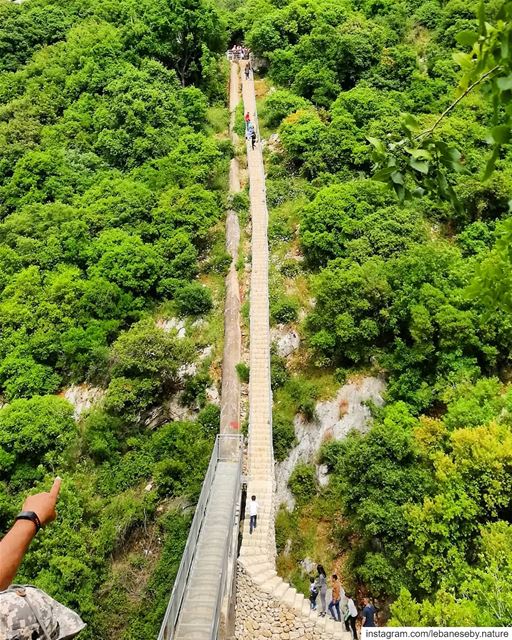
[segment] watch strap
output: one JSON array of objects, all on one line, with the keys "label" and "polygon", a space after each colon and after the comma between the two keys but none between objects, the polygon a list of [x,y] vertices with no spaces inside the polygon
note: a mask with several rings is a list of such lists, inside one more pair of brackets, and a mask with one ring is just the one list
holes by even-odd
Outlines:
[{"label": "watch strap", "polygon": [[41,528],[41,522],[38,516],[35,512],[31,511],[22,511],[17,515],[15,519],[16,521],[21,520],[29,520],[33,522],[36,528],[36,535]]}]

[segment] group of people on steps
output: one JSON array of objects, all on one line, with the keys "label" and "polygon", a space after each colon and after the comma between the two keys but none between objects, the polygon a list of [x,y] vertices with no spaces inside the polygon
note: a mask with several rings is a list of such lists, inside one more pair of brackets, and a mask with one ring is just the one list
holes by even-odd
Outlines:
[{"label": "group of people on steps", "polygon": [[228,50],[228,56],[233,60],[248,60],[250,56],[250,49],[242,45],[234,44],[232,48]]},{"label": "group of people on steps", "polygon": [[[358,609],[351,594],[345,591],[342,587],[337,575],[333,573],[331,585],[332,593],[330,604],[327,607],[333,620],[341,622],[343,617],[346,630],[352,633],[353,640],[358,640],[357,631]],[[310,576],[310,598],[311,609],[316,610],[318,594],[320,596],[321,608],[319,615],[326,616],[327,582],[327,578],[326,573],[322,565],[317,565],[317,577]],[[376,627],[376,622],[375,617],[376,613],[376,609],[370,602],[368,598],[364,598],[361,614],[361,627]],[[342,610],[341,606],[342,592],[345,600]]]}]

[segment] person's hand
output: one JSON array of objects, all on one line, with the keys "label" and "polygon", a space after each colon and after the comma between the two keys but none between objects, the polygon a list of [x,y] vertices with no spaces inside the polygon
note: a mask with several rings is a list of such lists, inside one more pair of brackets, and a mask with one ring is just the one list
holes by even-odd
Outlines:
[{"label": "person's hand", "polygon": [[55,508],[59,493],[61,484],[61,478],[57,477],[54,482],[50,492],[44,492],[27,497],[23,505],[23,511],[32,511],[36,513],[41,523],[42,527],[56,518],[56,512]]}]

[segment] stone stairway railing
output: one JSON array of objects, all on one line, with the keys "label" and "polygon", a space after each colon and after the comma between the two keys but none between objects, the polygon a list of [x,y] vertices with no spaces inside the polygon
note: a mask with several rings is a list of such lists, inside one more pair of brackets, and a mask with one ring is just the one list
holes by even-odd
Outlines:
[{"label": "stone stairway railing", "polygon": [[[252,229],[252,261],[250,295],[250,358],[248,466],[247,503],[254,494],[259,505],[257,528],[250,535],[247,508],[239,561],[236,610],[236,638],[247,640],[263,640],[267,638],[286,640],[303,637],[309,640],[348,639],[352,636],[345,631],[343,625],[311,611],[309,601],[277,575],[275,563],[276,552],[275,543],[274,467],[272,437],[272,406],[270,360],[269,300],[268,276],[269,256],[267,232],[268,220],[263,159],[260,144],[253,150],[248,142],[247,149]],[[249,113],[259,132],[253,79],[242,80],[244,111]]]},{"label": "stone stairway railing", "polygon": [[[217,637],[221,614],[221,603],[226,590],[230,592],[229,573],[230,557],[237,554],[233,544],[233,530],[237,525],[238,508],[241,488],[242,442],[239,435],[217,435],[183,554],[159,635],[157,640],[211,640]],[[201,607],[196,604],[201,589],[202,598]]]}]

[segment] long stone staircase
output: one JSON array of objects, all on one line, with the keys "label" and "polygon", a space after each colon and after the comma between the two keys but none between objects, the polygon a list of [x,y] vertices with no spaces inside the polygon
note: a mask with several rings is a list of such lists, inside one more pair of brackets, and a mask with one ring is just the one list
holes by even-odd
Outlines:
[{"label": "long stone staircase", "polygon": [[[225,339],[221,417],[221,432],[217,437],[158,640],[281,640],[350,640],[351,634],[345,631],[343,625],[311,611],[308,600],[277,575],[275,538],[274,469],[272,438],[272,399],[271,386],[268,267],[269,255],[267,234],[268,218],[262,150],[259,141],[254,150],[247,143],[247,152],[252,230],[252,262],[250,292],[250,343],[249,432],[246,462],[247,474],[247,501],[255,494],[259,506],[257,528],[250,534],[248,514],[243,523],[241,549],[236,562],[240,507],[242,463],[241,438],[239,434],[240,390],[235,367],[240,358],[239,289],[235,265],[238,251],[239,229],[235,212],[229,210],[227,220],[227,248],[233,260],[226,280]],[[230,110],[233,139],[234,111],[239,98],[240,70],[244,62],[231,64]],[[250,113],[258,131],[254,84],[251,78],[242,82],[243,110]],[[230,185],[232,194],[240,189],[238,165],[235,159],[231,164]]]},{"label": "long stone staircase", "polygon": [[[247,149],[252,229],[252,262],[250,296],[250,363],[247,503],[255,494],[259,506],[257,528],[250,535],[247,511],[244,523],[242,544],[239,559],[236,612],[236,638],[263,640],[267,638],[283,640],[297,638],[318,639],[336,638],[349,640],[352,634],[345,632],[344,625],[319,615],[310,609],[309,600],[277,575],[275,563],[276,553],[274,528],[275,514],[274,495],[274,467],[272,437],[272,405],[270,359],[269,298],[268,274],[269,254],[267,233],[268,223],[264,168],[261,144],[257,143],[255,149],[248,142]],[[259,132],[254,81],[243,74],[242,93],[245,113],[249,113]]]}]

